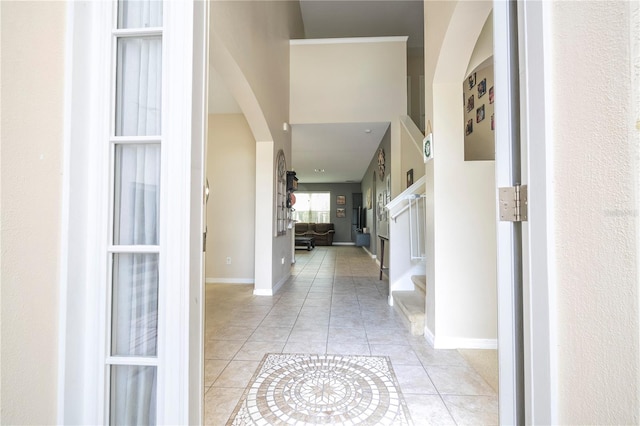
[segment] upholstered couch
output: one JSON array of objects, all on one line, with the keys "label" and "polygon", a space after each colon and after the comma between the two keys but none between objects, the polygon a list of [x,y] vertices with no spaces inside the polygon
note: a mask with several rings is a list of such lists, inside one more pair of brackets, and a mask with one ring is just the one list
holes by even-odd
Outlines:
[{"label": "upholstered couch", "polygon": [[315,241],[315,245],[328,246],[332,245],[335,231],[333,223],[307,223],[299,222],[295,224],[295,235],[298,237],[314,237]]}]

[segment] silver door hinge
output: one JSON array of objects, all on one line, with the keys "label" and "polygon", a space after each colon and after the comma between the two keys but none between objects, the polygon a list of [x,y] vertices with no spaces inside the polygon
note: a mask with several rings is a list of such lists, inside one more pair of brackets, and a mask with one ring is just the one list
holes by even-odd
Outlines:
[{"label": "silver door hinge", "polygon": [[527,185],[517,185],[510,187],[503,187],[499,188],[499,197],[500,221],[519,222],[528,221],[528,190]]}]

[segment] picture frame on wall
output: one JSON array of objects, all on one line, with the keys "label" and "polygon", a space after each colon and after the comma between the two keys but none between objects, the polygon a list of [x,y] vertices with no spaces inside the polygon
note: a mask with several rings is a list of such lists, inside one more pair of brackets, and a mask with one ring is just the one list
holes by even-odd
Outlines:
[{"label": "picture frame on wall", "polygon": [[467,103],[466,110],[467,112],[471,112],[474,108],[474,96],[473,94],[468,98]]},{"label": "picture frame on wall", "polygon": [[413,186],[413,169],[411,169],[407,171],[406,180],[406,185],[408,189],[412,184]]},{"label": "picture frame on wall", "polygon": [[339,218],[345,218],[346,216],[346,209],[344,208],[337,208],[336,213],[336,217]]},{"label": "picture frame on wall", "polygon": [[486,91],[486,78],[485,78],[479,82],[478,85],[478,97],[480,98],[485,95]]},{"label": "picture frame on wall", "polygon": [[493,86],[489,88],[489,103],[492,104],[494,103],[494,88]]},{"label": "picture frame on wall", "polygon": [[495,126],[494,115],[493,113],[491,116],[490,126],[492,131],[495,130]]},{"label": "picture frame on wall", "polygon": [[468,88],[471,89],[476,86],[476,74],[474,71],[468,78]]},{"label": "picture frame on wall", "polygon": [[479,108],[477,109],[476,114],[476,122],[479,123],[484,120],[485,116],[485,106],[484,104]]},{"label": "picture frame on wall", "polygon": [[336,201],[337,205],[345,205],[346,203],[346,197],[343,195],[338,195]]},{"label": "picture frame on wall", "polygon": [[466,124],[465,131],[465,135],[469,136],[472,132],[473,134],[473,119],[469,119]]}]

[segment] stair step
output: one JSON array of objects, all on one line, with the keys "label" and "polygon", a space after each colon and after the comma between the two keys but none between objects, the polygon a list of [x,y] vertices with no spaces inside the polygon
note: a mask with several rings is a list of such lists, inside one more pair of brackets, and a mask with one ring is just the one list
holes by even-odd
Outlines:
[{"label": "stair step", "polygon": [[426,294],[426,275],[414,275],[410,277],[415,286],[417,290],[419,290],[424,294]]},{"label": "stair step", "polygon": [[398,309],[408,324],[412,335],[416,336],[420,336],[424,334],[425,318],[425,302],[424,293],[417,291],[396,291],[392,293],[394,304]]}]

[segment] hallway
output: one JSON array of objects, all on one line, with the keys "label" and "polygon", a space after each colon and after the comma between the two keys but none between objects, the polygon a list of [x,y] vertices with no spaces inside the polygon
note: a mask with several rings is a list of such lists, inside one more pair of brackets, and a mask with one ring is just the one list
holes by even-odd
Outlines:
[{"label": "hallway", "polygon": [[311,251],[297,251],[291,277],[274,297],[253,296],[253,285],[221,284],[208,284],[206,290],[205,357],[205,423],[211,425],[225,424],[258,366],[266,353],[302,353],[389,356],[412,418],[416,425],[439,424],[498,424],[498,395],[456,350],[433,350],[424,338],[411,336],[394,309],[387,304],[387,282],[378,280],[378,266],[362,249],[350,246],[318,247]]}]

